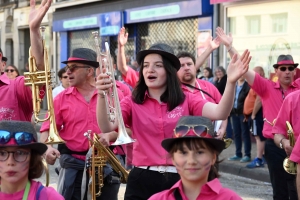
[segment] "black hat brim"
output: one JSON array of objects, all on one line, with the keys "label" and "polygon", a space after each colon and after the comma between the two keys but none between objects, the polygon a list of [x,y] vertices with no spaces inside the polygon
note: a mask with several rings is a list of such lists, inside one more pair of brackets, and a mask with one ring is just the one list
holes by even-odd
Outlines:
[{"label": "black hat brim", "polygon": [[201,137],[195,136],[197,137],[190,137],[172,138],[164,139],[161,143],[162,147],[169,153],[175,141],[177,141],[183,139],[201,139],[210,143],[219,154],[225,149],[225,142],[222,140],[211,138],[207,138]]},{"label": "black hat brim", "polygon": [[295,68],[300,64],[296,63],[294,64],[274,64],[273,67],[276,68],[277,68],[282,65],[291,65],[295,67]]},{"label": "black hat brim", "polygon": [[47,148],[47,146],[43,143],[29,143],[31,144],[17,145],[19,144],[11,145],[0,145],[0,149],[2,147],[19,147],[28,148],[35,151],[36,152],[40,155],[42,155],[46,152]]},{"label": "black hat brim", "polygon": [[7,60],[7,57],[2,57],[2,61],[7,62],[8,58]]},{"label": "black hat brim", "polygon": [[179,59],[174,55],[170,53],[164,51],[152,49],[153,50],[146,50],[140,51],[137,55],[137,62],[141,65],[142,60],[143,62],[144,57],[148,55],[149,54],[158,54],[164,57],[170,61],[173,65],[174,68],[178,71],[180,69],[181,65]]},{"label": "black hat brim", "polygon": [[71,62],[75,62],[85,64],[91,66],[95,68],[98,68],[99,66],[99,62],[84,60],[70,60],[68,61],[64,61],[60,63],[67,64]]}]

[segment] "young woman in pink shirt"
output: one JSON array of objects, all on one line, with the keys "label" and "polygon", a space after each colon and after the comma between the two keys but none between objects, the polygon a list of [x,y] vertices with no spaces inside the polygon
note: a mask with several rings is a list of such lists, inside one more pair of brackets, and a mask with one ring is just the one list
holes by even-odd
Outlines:
[{"label": "young woman in pink shirt", "polygon": [[[210,103],[191,93],[182,91],[179,80],[177,76],[177,72],[180,67],[180,60],[175,56],[172,48],[165,44],[155,44],[148,49],[138,53],[137,60],[141,67],[139,75],[139,80],[132,94],[132,97],[125,97],[121,102],[121,110],[123,118],[125,124],[132,129],[133,136],[136,140],[133,150],[133,158],[132,162],[135,167],[131,171],[129,175],[125,195],[125,199],[147,199],[154,194],[169,188],[177,182],[180,178],[170,159],[167,159],[165,150],[159,145],[163,139],[172,137],[172,131],[180,117],[188,115],[203,116],[207,117],[213,120],[227,119],[232,106],[236,81],[247,71],[251,57],[249,57],[249,53],[246,49],[242,57],[233,59],[228,68],[228,82],[223,96],[219,104]],[[104,73],[98,75],[96,85],[99,94],[97,104],[97,116],[98,124],[104,134],[100,137],[100,142],[105,145],[109,145],[109,142],[117,140],[118,133],[113,131],[118,128],[118,124],[117,120],[113,123],[108,120],[105,102],[106,95],[105,91],[113,86],[110,77]]]},{"label": "young woman in pink shirt", "polygon": [[195,116],[185,116],[180,118],[174,130],[173,138],[169,138],[162,141],[161,145],[168,153],[181,178],[171,189],[163,191],[152,196],[149,200],[225,200],[241,200],[241,198],[235,193],[229,189],[223,188],[218,178],[220,176],[218,172],[218,157],[219,155],[225,147],[225,142],[218,139],[214,139],[214,131],[211,121],[207,118]]},{"label": "young woman in pink shirt", "polygon": [[12,121],[0,121],[0,176],[1,180],[0,199],[19,200],[61,200],[65,199],[51,187],[45,187],[39,182],[32,180],[41,177],[44,171],[44,166],[42,162],[42,155],[46,152],[47,148],[45,144],[36,142],[37,140],[37,134],[34,128],[30,122]]}]

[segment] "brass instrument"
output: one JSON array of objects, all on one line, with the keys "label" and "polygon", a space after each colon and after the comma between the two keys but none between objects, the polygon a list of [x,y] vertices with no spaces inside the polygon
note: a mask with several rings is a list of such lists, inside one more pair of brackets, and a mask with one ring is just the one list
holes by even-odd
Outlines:
[{"label": "brass instrument", "polygon": [[[101,54],[99,46],[98,37],[98,32],[96,31],[92,33],[94,36],[97,49],[98,59],[100,59],[102,55],[106,58],[102,59],[107,62],[104,62],[106,69],[106,73],[111,77],[113,85],[112,89],[108,93],[104,91],[103,95],[105,96],[106,108],[108,117],[110,122],[115,122],[115,118],[117,117],[118,121],[118,136],[117,140],[111,145],[120,145],[135,142],[128,134],[125,127],[121,111],[119,98],[118,95],[114,73],[113,65],[111,56],[109,46],[107,42],[105,42],[106,54]],[[100,69],[102,72],[102,60],[100,60]]]},{"label": "brass instrument", "polygon": [[[283,167],[286,172],[290,174],[296,175],[297,173],[297,163],[294,162],[289,159],[289,157],[286,157],[283,162]],[[291,125],[287,120],[286,123],[287,131],[289,142],[290,140],[290,146],[293,147],[294,147],[295,143],[294,133]]]},{"label": "brass instrument", "polygon": [[225,143],[225,149],[226,149],[232,144],[233,140],[231,138],[227,138],[226,140],[225,136],[226,138],[226,133],[225,133],[222,139]]},{"label": "brass instrument", "polygon": [[[38,71],[36,64],[35,58],[31,54],[31,47],[29,50],[29,57],[28,61],[29,67],[29,72],[24,73],[25,81],[25,86],[31,86],[32,93],[33,107],[33,112],[35,123],[43,122],[49,120],[50,122],[49,132],[49,136],[45,144],[54,144],[65,143],[59,135],[57,130],[53,105],[52,88],[52,78],[51,71],[48,60],[48,52],[45,46],[45,34],[44,36],[45,26],[41,26],[41,31],[43,42],[42,40],[43,46],[45,71]],[[40,96],[40,87],[45,85],[46,87],[47,105],[48,109],[47,113],[47,117],[42,119],[39,116],[41,105],[42,100]]]},{"label": "brass instrument", "polygon": [[[93,134],[93,138],[91,138],[91,131],[89,130],[88,132],[84,133],[84,137],[85,135],[89,140],[91,145],[90,145],[92,150],[92,154],[90,158],[87,158],[88,162],[87,163],[87,167],[89,168],[91,180],[89,186],[89,190],[92,196],[92,200],[96,200],[96,196],[97,197],[101,195],[101,189],[104,185],[103,167],[105,166],[107,162],[110,164],[114,171],[118,173],[119,174],[121,183],[126,183],[128,178],[129,173],[122,165],[118,159],[115,155],[108,147],[104,147],[99,141],[99,137],[97,134]],[[96,177],[98,180],[98,193],[96,190]],[[97,170],[97,176],[95,175],[96,173],[96,168]]]}]

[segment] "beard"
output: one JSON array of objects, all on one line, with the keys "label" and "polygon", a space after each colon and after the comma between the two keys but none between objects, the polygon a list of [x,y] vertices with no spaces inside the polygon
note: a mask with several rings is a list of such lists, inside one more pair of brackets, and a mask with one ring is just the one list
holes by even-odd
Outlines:
[{"label": "beard", "polygon": [[185,75],[182,77],[182,81],[185,83],[191,84],[190,83],[195,79],[195,75],[191,74],[187,75]]}]

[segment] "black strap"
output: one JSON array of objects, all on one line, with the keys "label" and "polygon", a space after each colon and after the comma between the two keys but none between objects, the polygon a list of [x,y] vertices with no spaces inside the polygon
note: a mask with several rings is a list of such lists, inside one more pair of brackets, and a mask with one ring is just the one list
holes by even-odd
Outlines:
[{"label": "black strap", "polygon": [[189,84],[183,83],[182,84],[184,85],[191,88],[201,91],[210,97],[216,102],[215,98],[207,92],[199,88],[193,86]]},{"label": "black strap", "polygon": [[176,188],[173,192],[175,199],[176,200],[183,200],[180,193],[178,188]]},{"label": "black strap", "polygon": [[41,184],[38,189],[36,195],[36,200],[41,199],[39,198],[41,190],[45,187]]},{"label": "black strap", "polygon": [[80,152],[70,150],[65,144],[58,144],[58,150],[60,153],[61,154],[71,154],[82,155],[86,155],[88,151],[84,151]]}]

